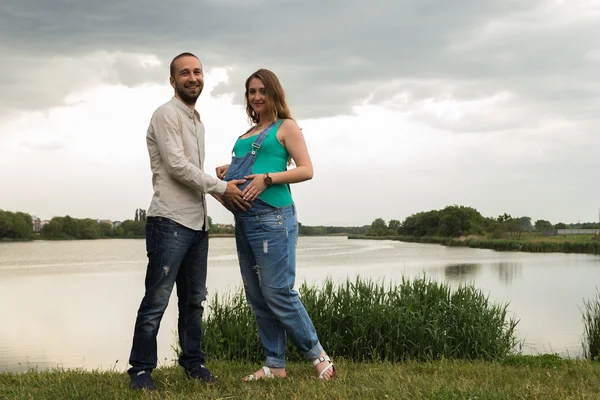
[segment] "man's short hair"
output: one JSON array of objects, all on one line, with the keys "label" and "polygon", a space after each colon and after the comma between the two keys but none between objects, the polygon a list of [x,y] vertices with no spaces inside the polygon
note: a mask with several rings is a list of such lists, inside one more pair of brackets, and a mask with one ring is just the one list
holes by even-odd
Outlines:
[{"label": "man's short hair", "polygon": [[171,61],[170,66],[170,76],[174,78],[175,76],[175,63],[179,58],[190,56],[195,58],[199,60],[198,57],[193,54],[188,52],[185,52],[178,55]]}]

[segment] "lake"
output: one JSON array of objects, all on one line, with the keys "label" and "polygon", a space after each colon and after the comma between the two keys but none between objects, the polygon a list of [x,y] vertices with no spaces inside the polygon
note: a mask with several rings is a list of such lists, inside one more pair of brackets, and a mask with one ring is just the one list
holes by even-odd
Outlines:
[{"label": "lake", "polygon": [[[115,240],[85,241],[39,241],[20,243],[0,243],[0,371],[23,371],[31,367],[46,368],[58,367],[69,368],[126,370],[137,309],[143,295],[146,260],[144,240]],[[600,256],[593,255],[552,253],[546,254],[507,252],[392,241],[349,240],[345,237],[300,237],[298,247],[297,287],[303,281],[319,283],[329,277],[335,281],[360,276],[389,281],[426,276],[455,286],[469,282],[482,290],[495,302],[510,302],[510,314],[519,318],[518,335],[525,342],[523,354],[557,353],[566,357],[581,357],[583,326],[581,311],[583,300],[592,298],[600,281]],[[233,238],[211,238],[210,243],[208,281],[209,301],[212,294],[240,289],[241,283]],[[158,340],[159,365],[171,364],[174,357],[171,347],[175,342],[177,308],[175,290],[161,325]]]}]

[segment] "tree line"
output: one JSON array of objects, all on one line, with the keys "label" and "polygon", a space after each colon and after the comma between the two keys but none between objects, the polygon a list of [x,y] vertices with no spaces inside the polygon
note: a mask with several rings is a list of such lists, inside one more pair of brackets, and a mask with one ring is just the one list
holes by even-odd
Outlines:
[{"label": "tree line", "polygon": [[401,222],[392,218],[387,224],[384,219],[380,218],[375,219],[365,234],[369,236],[408,236],[421,237],[425,236],[442,237],[457,237],[473,235],[480,236],[484,235],[494,239],[510,238],[518,239],[523,232],[546,231],[557,229],[600,229],[600,224],[591,222],[572,224],[560,222],[553,225],[550,221],[539,219],[532,224],[532,219],[526,216],[520,217],[513,217],[507,213],[494,217],[485,217],[474,208],[465,206],[453,205],[440,210],[434,210],[416,213],[406,218]]},{"label": "tree line", "polygon": [[[570,224],[560,222],[556,224],[541,219],[533,222],[530,217],[513,217],[506,213],[494,218],[482,216],[477,210],[471,207],[453,205],[440,210],[434,210],[416,213],[406,218],[402,221],[394,219],[387,222],[381,218],[375,219],[370,225],[360,226],[310,226],[299,223],[299,234],[305,236],[336,235],[354,234],[372,236],[410,236],[421,237],[425,236],[454,237],[474,235],[495,238],[519,238],[522,232],[543,231],[558,229],[600,229],[600,224],[591,222]],[[126,220],[117,226],[91,219],[77,219],[69,216],[55,217],[40,230],[39,236],[44,239],[89,239],[112,238],[145,238],[146,209],[135,209],[134,218]],[[0,239],[17,240],[29,240],[35,237],[31,215],[21,212],[0,211]],[[212,218],[208,217],[210,232],[218,234],[234,234],[233,226],[222,227],[212,222]]]},{"label": "tree line", "polygon": [[0,239],[19,240],[29,240],[33,235],[33,226],[32,217],[28,214],[20,212],[15,212],[5,211],[0,209]]},{"label": "tree line", "polygon": [[30,214],[0,210],[0,240],[31,240],[39,234],[39,238],[52,240],[116,238],[143,238],[145,234],[146,211],[142,209],[136,209],[134,219],[124,221],[118,226],[88,218],[82,219],[73,218],[68,215],[55,217],[42,227],[39,233],[34,232],[33,225],[33,220]]},{"label": "tree line", "polygon": [[[117,225],[88,218],[81,219],[65,216],[54,217],[42,227],[39,233],[33,232],[33,223],[31,215],[21,212],[0,211],[0,240],[30,240],[39,235],[39,238],[51,240],[91,239],[112,238],[145,238],[146,210],[140,208],[135,210],[133,219],[128,219]],[[323,226],[309,226],[299,223],[299,234],[307,236],[355,234],[364,234],[369,229],[368,225],[357,227]],[[212,219],[209,215],[208,219],[209,231],[214,234],[234,234],[233,226],[222,226],[213,223]]]},{"label": "tree line", "polygon": [[40,233],[42,238],[51,240],[60,239],[89,239],[112,238],[145,238],[146,209],[136,209],[134,219],[129,219],[124,221],[117,225],[91,219],[78,219],[68,216],[52,218],[49,223],[43,226]]}]

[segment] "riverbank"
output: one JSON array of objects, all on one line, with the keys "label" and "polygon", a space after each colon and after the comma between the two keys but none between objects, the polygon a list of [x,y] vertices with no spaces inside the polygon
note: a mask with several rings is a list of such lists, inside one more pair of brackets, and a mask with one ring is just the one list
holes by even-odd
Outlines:
[{"label": "riverbank", "polygon": [[36,371],[20,374],[0,373],[0,398],[9,400],[18,399],[130,399],[134,398],[189,399],[374,399],[446,399],[495,399],[600,399],[600,363],[576,360],[563,360],[555,356],[513,356],[501,362],[454,361],[387,363],[355,363],[340,359],[335,360],[339,376],[335,381],[323,382],[316,379],[313,367],[308,363],[289,363],[287,367],[288,379],[253,382],[242,382],[240,378],[260,365],[230,361],[210,361],[207,366],[220,378],[216,384],[208,385],[188,380],[181,368],[175,366],[156,369],[153,374],[157,392],[133,392],[128,389],[129,378],[125,372],[109,371],[105,372],[72,370]]},{"label": "riverbank", "polygon": [[[64,238],[53,238],[43,237],[38,235],[28,239],[10,239],[4,238],[0,239],[0,243],[30,242],[37,241],[37,240],[44,241],[72,241],[81,240],[86,241],[93,240],[116,239],[145,239],[145,236],[121,236],[101,237],[90,239]],[[234,238],[236,234],[230,233],[213,233],[209,231],[209,238]],[[312,235],[305,235],[301,234],[298,236],[305,237],[336,237],[347,236],[347,234],[344,233],[340,234],[334,234]]]},{"label": "riverbank", "polygon": [[600,241],[594,239],[592,235],[550,236],[546,237],[531,235],[524,235],[519,239],[489,239],[481,237],[455,238],[435,237],[389,236],[348,235],[348,239],[387,240],[394,240],[408,242],[431,244],[438,244],[448,246],[458,246],[474,248],[489,249],[499,251],[520,251],[525,252],[548,253],[554,252],[567,253],[600,254]]}]

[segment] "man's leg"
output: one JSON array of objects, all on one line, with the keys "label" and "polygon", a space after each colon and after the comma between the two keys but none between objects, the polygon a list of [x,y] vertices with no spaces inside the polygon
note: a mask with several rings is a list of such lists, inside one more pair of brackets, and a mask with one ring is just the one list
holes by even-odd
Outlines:
[{"label": "man's leg", "polygon": [[182,263],[177,278],[177,288],[179,311],[178,329],[180,343],[182,352],[179,358],[179,364],[188,372],[203,365],[205,361],[204,353],[201,348],[202,334],[202,319],[206,294],[207,261],[208,253],[208,233],[205,231],[195,232],[195,240],[193,246]]},{"label": "man's leg", "polygon": [[145,294],[140,306],[136,320],[132,347],[129,362],[132,367],[127,371],[132,377],[142,371],[150,372],[157,366],[157,346],[156,339],[162,317],[167,306],[172,289],[181,264],[186,255],[191,244],[189,238],[186,242],[186,228],[168,219],[160,217],[149,217],[146,226],[146,246],[149,261],[147,267],[145,282]]}]

